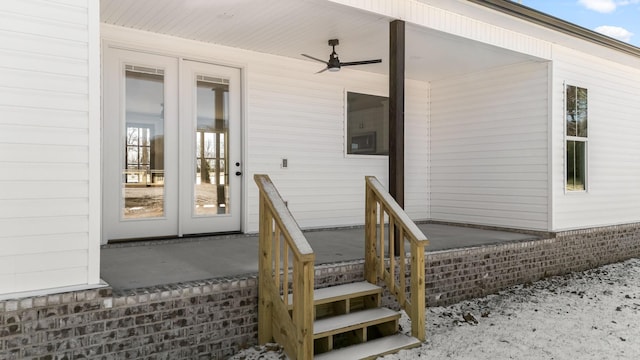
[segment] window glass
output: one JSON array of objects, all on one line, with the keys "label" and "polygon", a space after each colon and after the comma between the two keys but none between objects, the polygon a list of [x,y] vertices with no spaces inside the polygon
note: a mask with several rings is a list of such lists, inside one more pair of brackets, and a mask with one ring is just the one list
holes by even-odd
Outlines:
[{"label": "window glass", "polygon": [[582,191],[586,190],[586,171],[585,167],[586,161],[586,142],[580,141],[567,141],[567,181],[566,188],[570,191]]},{"label": "window glass", "polygon": [[205,215],[228,214],[230,210],[228,180],[228,164],[225,138],[229,130],[228,110],[229,106],[229,81],[225,79],[220,79],[199,75],[195,85],[197,97],[196,101],[197,125],[195,137],[196,149],[195,153],[196,171],[194,175],[195,190],[194,215]]},{"label": "window glass", "polygon": [[125,154],[122,185],[124,189],[124,206],[122,210],[124,219],[151,218],[164,216],[164,96],[164,74],[162,70],[127,65],[125,73],[125,87],[126,125]]},{"label": "window glass", "polygon": [[388,98],[386,97],[351,92],[347,92],[347,154],[372,155],[388,155]]},{"label": "window glass", "polygon": [[566,136],[577,136],[577,121],[576,117],[577,113],[576,106],[576,87],[572,86],[567,86],[566,91]]},{"label": "window glass", "polygon": [[576,109],[577,132],[577,136],[583,137],[587,137],[587,89],[581,88],[577,88]]},{"label": "window glass", "polygon": [[587,89],[573,86],[566,86],[566,136],[572,136],[587,137],[587,109],[588,105],[587,94]]}]

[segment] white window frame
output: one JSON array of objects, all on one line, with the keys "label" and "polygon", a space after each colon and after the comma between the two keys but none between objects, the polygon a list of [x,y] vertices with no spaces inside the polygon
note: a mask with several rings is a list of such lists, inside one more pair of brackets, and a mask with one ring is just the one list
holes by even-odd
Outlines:
[{"label": "white window frame", "polygon": [[[575,194],[588,193],[589,187],[589,129],[591,120],[588,115],[589,111],[590,96],[589,95],[590,91],[588,87],[574,82],[565,82],[563,85],[563,131],[564,135],[563,144],[564,152],[563,150],[564,166],[564,190],[565,194]],[[575,136],[567,134],[567,89],[570,87],[581,88],[587,90],[587,136]],[[585,144],[584,155],[584,189],[574,190],[568,189],[568,163],[567,159],[568,145],[569,141],[581,142]]]}]

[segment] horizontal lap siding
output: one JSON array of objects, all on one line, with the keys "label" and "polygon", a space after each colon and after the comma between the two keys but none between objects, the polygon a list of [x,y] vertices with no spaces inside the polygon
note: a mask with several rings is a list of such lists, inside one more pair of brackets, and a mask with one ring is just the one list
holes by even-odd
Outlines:
[{"label": "horizontal lap siding", "polygon": [[413,220],[425,220],[430,218],[429,207],[429,186],[428,182],[429,174],[428,169],[429,159],[428,124],[429,104],[429,89],[427,85],[419,82],[405,81],[405,193],[405,210]]},{"label": "horizontal lap siding", "polygon": [[[386,156],[345,156],[345,90],[379,95],[387,93],[387,77],[379,75],[346,69],[336,74],[329,73],[315,75],[313,64],[300,66],[298,61],[279,59],[276,64],[266,56],[252,56],[256,61],[248,66],[248,165],[253,173],[266,173],[270,175],[301,227],[309,228],[358,225],[364,224],[364,176],[374,175],[385,185],[388,180],[388,160]],[[426,83],[407,81],[406,128],[406,199],[407,211],[414,220],[428,218],[427,191],[427,114],[428,95]],[[248,232],[257,231],[258,199],[253,184],[248,184]],[[288,169],[281,169],[280,163],[282,158],[288,158]],[[291,62],[290,66],[283,66],[282,62]]]},{"label": "horizontal lap siding", "polygon": [[431,200],[431,217],[436,220],[471,223],[485,225],[542,230],[547,230],[548,222],[548,69],[545,63],[525,63],[458,78],[432,82],[431,87],[431,173],[430,178]]},{"label": "horizontal lap siding", "polygon": [[[558,46],[554,49],[553,88],[554,104],[553,155],[554,230],[568,229],[636,222],[640,222],[640,161],[640,70],[608,61],[569,49]],[[563,92],[565,82],[588,89],[588,160],[587,175],[588,189],[587,193],[564,193],[565,175],[565,162]]]},{"label": "horizontal lap siding", "polygon": [[[383,76],[367,74],[347,69],[337,74],[327,73],[316,76],[310,67],[295,66],[295,61],[282,72],[280,64],[271,63],[267,57],[262,57],[263,63],[250,65],[249,71],[248,126],[248,163],[254,173],[265,173],[269,174],[298,222],[304,228],[361,224],[364,216],[364,175],[374,175],[386,183],[387,157],[353,158],[345,157],[344,137],[345,123],[344,89],[355,91],[385,93],[386,80]],[[257,194],[252,183],[249,187],[249,231],[257,231]],[[288,158],[288,168],[280,169],[281,158]]]},{"label": "horizontal lap siding", "polygon": [[0,294],[83,284],[88,283],[89,181],[89,66],[88,3],[84,1],[20,1],[0,1]]}]

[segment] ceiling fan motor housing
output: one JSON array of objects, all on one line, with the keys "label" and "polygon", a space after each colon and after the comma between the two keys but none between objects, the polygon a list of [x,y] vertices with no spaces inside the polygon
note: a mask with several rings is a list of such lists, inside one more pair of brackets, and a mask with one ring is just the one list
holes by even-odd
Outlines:
[{"label": "ceiling fan motor housing", "polygon": [[327,63],[327,70],[332,71],[339,71],[341,67],[340,61],[338,55],[335,51],[335,46],[339,45],[339,40],[337,39],[329,39],[328,42],[329,46],[332,46],[332,52],[330,55],[329,61]]}]

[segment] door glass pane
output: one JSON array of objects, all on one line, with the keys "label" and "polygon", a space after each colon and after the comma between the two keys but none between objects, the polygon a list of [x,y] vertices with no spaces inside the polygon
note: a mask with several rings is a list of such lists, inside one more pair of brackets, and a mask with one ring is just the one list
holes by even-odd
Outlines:
[{"label": "door glass pane", "polygon": [[194,211],[196,215],[205,215],[228,214],[230,210],[229,197],[227,150],[227,144],[225,140],[229,130],[228,117],[229,80],[203,76],[198,76],[196,83],[196,158]]},{"label": "door glass pane", "polygon": [[128,219],[164,217],[164,76],[162,70],[126,66],[125,95],[126,121],[125,144],[125,155],[123,171],[122,184],[124,191],[124,201],[123,218]]}]

